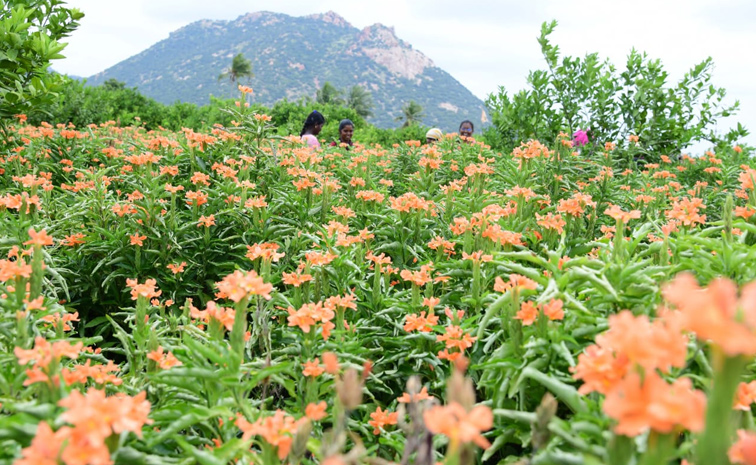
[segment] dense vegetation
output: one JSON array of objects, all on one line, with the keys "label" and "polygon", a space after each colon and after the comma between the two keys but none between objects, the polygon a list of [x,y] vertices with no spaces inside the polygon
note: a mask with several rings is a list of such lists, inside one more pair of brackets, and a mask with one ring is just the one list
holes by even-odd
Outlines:
[{"label": "dense vegetation", "polygon": [[[21,465],[181,464],[447,464],[756,464],[756,363],[756,166],[747,147],[730,144],[743,128],[722,137],[707,130],[724,93],[710,89],[702,104],[696,95],[708,72],[705,62],[685,93],[659,89],[654,98],[670,104],[671,113],[647,108],[630,133],[625,111],[602,116],[571,105],[576,87],[563,87],[586,70],[567,57],[559,71],[545,24],[541,40],[552,70],[543,88],[501,103],[492,139],[505,148],[520,109],[543,111],[531,128],[551,138],[546,145],[533,138],[501,153],[482,142],[449,134],[432,146],[420,143],[425,129],[413,124],[385,133],[366,124],[356,112],[321,96],[321,103],[280,101],[270,108],[247,104],[252,89],[239,85],[240,97],[204,107],[159,104],[113,80],[96,88],[69,81],[57,102],[41,105],[55,94],[39,90],[23,69],[5,74],[18,96],[40,92],[39,104],[3,123],[0,145],[0,281],[0,462]],[[312,150],[298,139],[299,124],[316,105],[329,119],[323,138],[335,137],[335,123],[344,116],[354,119],[361,137],[382,143]],[[697,158],[678,153],[688,142],[709,136],[716,147]],[[37,2],[65,23],[75,17],[55,0]],[[702,120],[690,119],[690,110],[674,112],[675,102],[701,106]],[[20,100],[2,100],[0,106],[7,114]],[[594,133],[572,130],[587,123]],[[407,108],[405,121],[421,110]],[[19,41],[21,53],[35,45]],[[641,59],[637,66],[658,69]]]},{"label": "dense vegetation", "polygon": [[317,152],[277,135],[269,117],[244,106],[229,107],[233,124],[206,132],[154,130],[103,123],[79,128],[15,125],[3,153],[0,218],[6,259],[0,261],[0,403],[0,455],[17,463],[135,463],[370,463],[407,460],[416,464],[502,462],[528,457],[535,463],[663,463],[696,457],[696,463],[727,463],[728,448],[735,463],[754,438],[744,431],[735,447],[735,428],[750,428],[754,370],[747,367],[756,352],[753,285],[746,286],[739,301],[736,287],[756,280],[754,165],[740,147],[651,165],[634,157],[645,148],[634,139],[628,150],[611,141],[577,150],[567,135],[551,148],[533,140],[502,156],[481,144],[451,135],[432,147],[411,141],[386,149],[375,147],[335,148]]},{"label": "dense vegetation", "polygon": [[693,143],[705,141],[720,149],[733,145],[749,133],[741,124],[722,135],[715,130],[717,119],[735,114],[739,106],[737,101],[731,104],[725,101],[726,91],[711,84],[713,65],[711,57],[696,65],[676,83],[669,83],[669,76],[660,61],[651,59],[646,54],[632,50],[628,56],[625,70],[621,72],[608,60],[602,61],[595,52],[582,58],[566,56],[560,59],[559,47],[551,43],[548,37],[556,27],[556,21],[543,24],[539,42],[548,69],[531,71],[528,77],[529,87],[510,96],[502,86],[497,93],[491,94],[486,102],[494,122],[486,132],[487,142],[508,152],[524,141],[532,138],[554,142],[562,130],[572,134],[578,130],[588,131],[590,138],[598,140],[626,140],[631,135],[639,137],[648,154],[680,155]]}]

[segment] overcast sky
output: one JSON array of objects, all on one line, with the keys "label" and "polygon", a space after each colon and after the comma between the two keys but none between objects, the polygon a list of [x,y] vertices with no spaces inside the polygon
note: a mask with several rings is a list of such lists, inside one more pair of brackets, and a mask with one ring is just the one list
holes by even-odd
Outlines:
[{"label": "overcast sky", "polygon": [[[754,0],[569,0],[480,0],[476,1],[426,0],[384,0],[380,2],[329,0],[310,1],[290,0],[268,1],[244,0],[69,0],[67,5],[81,9],[87,15],[71,37],[64,53],[68,58],[54,62],[53,68],[61,72],[86,77],[104,70],[166,38],[170,32],[199,19],[232,20],[246,13],[264,10],[299,16],[333,10],[359,29],[378,22],[394,28],[398,37],[410,43],[482,99],[503,85],[510,93],[525,88],[528,71],[545,67],[536,39],[542,22],[555,19],[560,23],[551,39],[566,55],[581,56],[594,51],[623,70],[626,57],[633,47],[661,60],[674,83],[694,65],[711,56],[715,64],[713,83],[728,90],[728,102],[740,100],[741,110],[737,116],[721,123],[718,129],[723,131],[738,120],[756,134],[756,4]],[[756,135],[750,135],[745,141],[756,147]]]}]

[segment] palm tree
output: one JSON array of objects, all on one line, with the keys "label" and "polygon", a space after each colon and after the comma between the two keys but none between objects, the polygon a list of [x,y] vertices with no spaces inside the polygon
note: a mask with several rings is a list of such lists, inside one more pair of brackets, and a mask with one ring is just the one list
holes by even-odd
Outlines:
[{"label": "palm tree", "polygon": [[396,118],[396,121],[404,121],[401,127],[406,127],[411,125],[420,123],[425,116],[423,112],[423,107],[413,100],[411,100],[401,108],[402,114]]},{"label": "palm tree", "polygon": [[251,61],[245,58],[242,53],[240,53],[233,57],[231,67],[223,71],[218,77],[219,81],[225,78],[229,78],[232,83],[234,83],[238,80],[244,77],[251,78],[254,76]]},{"label": "palm tree", "polygon": [[372,110],[374,105],[371,93],[359,85],[355,85],[349,89],[346,102],[348,107],[356,111],[357,114],[364,118],[366,118],[373,115]]},{"label": "palm tree", "polygon": [[327,104],[342,105],[344,102],[343,97],[342,99],[343,90],[337,89],[334,85],[327,81],[323,85],[321,88],[316,91],[316,99],[317,103],[322,104]]}]

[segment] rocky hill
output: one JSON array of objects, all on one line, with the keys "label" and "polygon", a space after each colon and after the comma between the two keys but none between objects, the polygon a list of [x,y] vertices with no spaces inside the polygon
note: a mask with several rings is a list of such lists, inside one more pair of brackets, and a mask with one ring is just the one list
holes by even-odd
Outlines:
[{"label": "rocky hill", "polygon": [[218,75],[229,66],[234,55],[241,53],[252,62],[255,76],[242,82],[254,88],[254,101],[268,105],[284,98],[295,100],[304,96],[314,97],[317,88],[327,81],[340,88],[360,85],[371,92],[375,105],[370,121],[380,127],[394,127],[401,108],[407,101],[414,100],[424,107],[423,124],[430,126],[438,126],[447,131],[456,130],[461,120],[468,119],[480,123],[484,107],[483,102],[445,71],[434,65],[432,60],[396,36],[393,29],[377,24],[359,30],[334,12],[303,17],[267,12],[249,13],[232,21],[196,21],[172,33],[169,37],[144,51],[88,79],[89,84],[98,85],[111,77],[138,88],[142,93],[164,103],[179,101],[207,104],[212,94],[221,98],[239,94],[229,81],[218,81]]}]

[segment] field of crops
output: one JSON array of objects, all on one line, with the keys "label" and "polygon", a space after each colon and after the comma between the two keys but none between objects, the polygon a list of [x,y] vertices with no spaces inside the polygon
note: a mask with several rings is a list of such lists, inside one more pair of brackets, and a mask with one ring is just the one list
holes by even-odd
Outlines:
[{"label": "field of crops", "polygon": [[0,154],[0,462],[22,464],[368,464],[501,463],[567,464],[756,463],[756,436],[751,406],[756,397],[756,284],[756,200],[753,163],[739,147],[695,157],[647,153],[642,140],[600,141],[576,148],[568,134],[555,141],[528,141],[511,153],[496,153],[482,143],[450,135],[431,147],[412,140],[392,147],[308,149],[296,140],[274,137],[266,116],[236,107],[233,126],[208,133],[155,131],[109,124],[76,128],[14,124],[12,141]]}]

